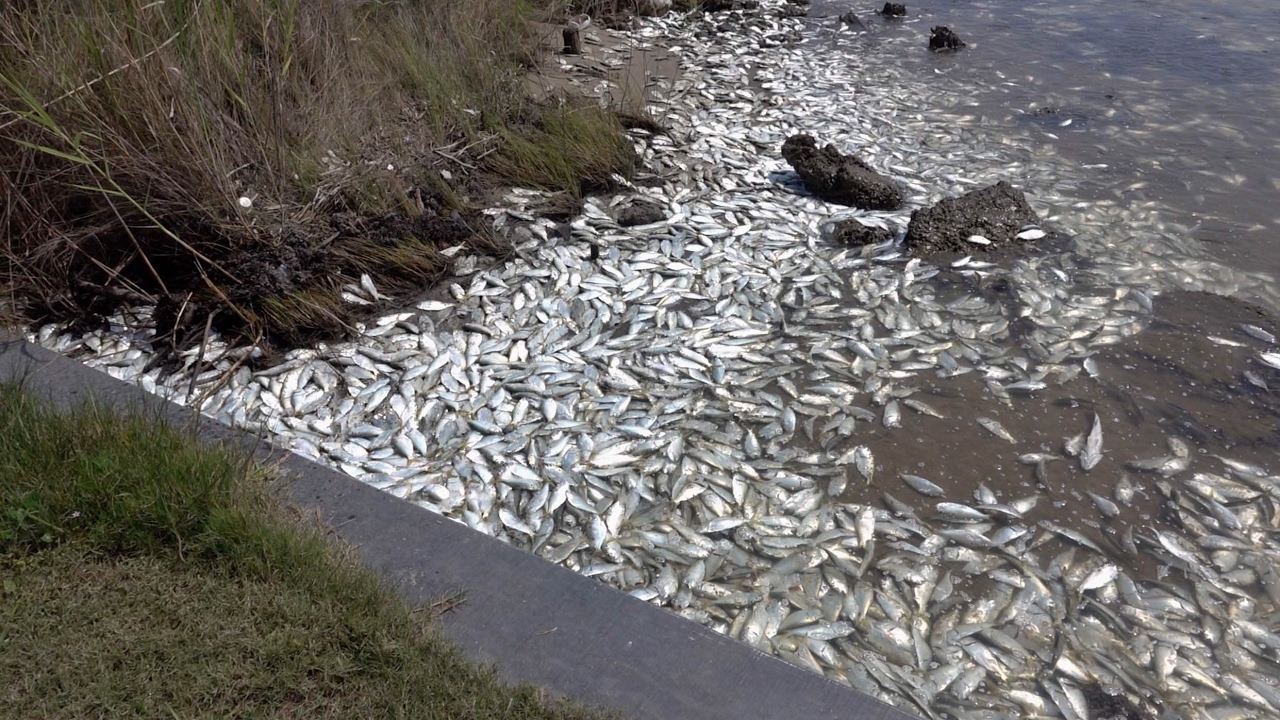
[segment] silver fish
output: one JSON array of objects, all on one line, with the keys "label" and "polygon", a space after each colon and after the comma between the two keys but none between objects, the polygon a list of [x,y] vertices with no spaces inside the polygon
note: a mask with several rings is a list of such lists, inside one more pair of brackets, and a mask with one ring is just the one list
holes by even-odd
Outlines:
[{"label": "silver fish", "polygon": [[1102,433],[1100,417],[1095,413],[1093,424],[1084,445],[1079,457],[1081,469],[1086,472],[1090,471],[1101,461]]},{"label": "silver fish", "polygon": [[979,417],[975,419],[982,427],[990,432],[994,435],[1012,444],[1016,444],[1017,440],[1004,427],[1001,423],[996,420],[985,417]]},{"label": "silver fish", "polygon": [[929,497],[945,497],[945,491],[939,486],[924,478],[910,474],[900,473],[899,477],[912,489],[922,495]]}]

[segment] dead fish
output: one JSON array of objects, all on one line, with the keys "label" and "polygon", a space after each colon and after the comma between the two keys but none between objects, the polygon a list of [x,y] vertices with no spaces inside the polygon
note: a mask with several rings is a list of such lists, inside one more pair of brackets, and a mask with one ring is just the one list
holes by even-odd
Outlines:
[{"label": "dead fish", "polygon": [[1120,509],[1114,502],[1107,498],[1090,491],[1087,493],[1092,500],[1096,508],[1105,516],[1109,518],[1117,517],[1120,513]]},{"label": "dead fish", "polygon": [[913,398],[907,398],[902,401],[902,404],[915,411],[920,414],[926,415],[945,420],[946,416],[942,414],[931,406],[924,402]]},{"label": "dead fish", "polygon": [[[479,259],[462,243],[442,250],[454,264],[448,300],[370,320],[353,341],[300,348],[264,372],[231,367],[262,349],[233,349],[212,335],[203,361],[189,350],[172,370],[153,365],[154,320],[122,311],[93,333],[40,327],[34,339],[163,396],[190,398],[210,390],[200,409],[221,421],[266,433],[364,482],[773,654],[929,717],[1054,716],[1077,720],[1098,715],[1082,688],[1097,683],[1133,702],[1135,717],[1177,713],[1216,720],[1276,713],[1270,659],[1280,647],[1268,610],[1280,603],[1280,576],[1273,553],[1276,483],[1264,469],[1227,459],[1222,479],[1167,481],[1203,455],[1179,439],[1156,465],[1151,510],[1099,529],[1109,542],[1092,542],[1094,518],[1042,507],[1056,524],[1031,524],[1036,494],[1011,500],[981,485],[975,506],[957,503],[924,514],[886,495],[880,504],[844,502],[853,473],[870,481],[882,433],[856,423],[897,426],[902,405],[922,415],[942,415],[917,399],[967,374],[983,378],[984,396],[939,401],[980,407],[1099,374],[1099,349],[1141,331],[1154,313],[1152,295],[1174,287],[1275,297],[1274,282],[1191,255],[1157,204],[1078,199],[1097,178],[1016,134],[998,134],[965,104],[988,90],[968,75],[922,80],[880,46],[759,52],[774,31],[813,40],[821,30],[773,13],[776,0],[765,0],[766,10],[694,44],[684,15],[647,18],[627,42],[680,44],[683,73],[654,80],[654,100],[665,122],[688,131],[688,140],[631,133],[647,182],[583,201],[582,212],[563,225],[535,216],[543,191],[514,189],[477,217],[516,249],[511,259]],[[1061,253],[1037,253],[995,263],[968,256],[942,265],[904,253],[900,238],[911,210],[856,212],[859,221],[894,233],[894,239],[855,249],[816,243],[831,206],[773,182],[779,145],[800,128],[852,146],[905,184],[917,206],[1011,174],[1051,212],[1045,220],[1073,236],[1089,268]],[[610,211],[633,203],[637,193],[664,207],[664,222],[623,229]],[[1249,388],[1265,388],[1272,374],[1270,343],[1250,351]],[[1138,584],[1117,570],[1139,553],[1149,554],[1158,577]],[[1018,455],[1046,490],[1054,451]],[[379,277],[341,289],[344,301],[369,306]],[[848,64],[878,68],[857,82],[864,103],[847,104]],[[1002,447],[981,433],[974,449],[1007,467]],[[1133,501],[1137,485],[1120,476],[1114,510]],[[952,488],[911,483],[938,504]],[[1104,519],[1112,510],[1101,490],[1089,496]],[[993,282],[1009,287],[998,299],[973,288]],[[1267,341],[1241,328],[1226,344]],[[1083,433],[1068,454],[1094,456]],[[893,109],[893,132],[886,135],[878,107]],[[1097,486],[1061,488],[1060,502]],[[935,285],[941,272],[974,284]],[[1027,240],[1046,231],[1035,224],[1018,230]]]},{"label": "dead fish", "polygon": [[989,515],[979,510],[975,509],[963,504],[951,502],[941,502],[935,506],[939,514],[949,519],[967,522],[981,522],[989,519]]},{"label": "dead fish", "polygon": [[854,455],[854,461],[857,471],[860,473],[869,485],[872,481],[874,472],[874,457],[870,448],[864,445],[860,445],[855,448]]},{"label": "dead fish", "polygon": [[1035,452],[1020,455],[1018,459],[1021,464],[1033,466],[1043,462],[1048,462],[1059,459],[1056,456],[1049,453]]},{"label": "dead fish", "polygon": [[1114,495],[1117,502],[1127,507],[1132,505],[1135,489],[1127,474],[1122,474],[1121,478],[1117,483],[1115,487]]},{"label": "dead fish", "polygon": [[901,415],[898,400],[890,400],[885,406],[883,413],[883,423],[884,427],[892,429],[901,427]]},{"label": "dead fish", "polygon": [[1063,447],[1063,453],[1069,457],[1079,457],[1082,453],[1085,443],[1085,434],[1082,433],[1065,440]]},{"label": "dead fish", "polygon": [[1276,338],[1273,334],[1255,325],[1244,323],[1239,326],[1245,333],[1256,339],[1269,344],[1276,344]]},{"label": "dead fish", "polygon": [[1090,572],[1081,582],[1079,588],[1079,592],[1085,592],[1101,588],[1115,581],[1119,575],[1119,568],[1115,565],[1111,563],[1104,563]]},{"label": "dead fish", "polygon": [[1101,421],[1099,416],[1095,412],[1094,421],[1079,458],[1081,469],[1086,472],[1091,470],[1101,461],[1102,436]]},{"label": "dead fish", "polygon": [[981,426],[996,436],[1012,444],[1016,444],[1017,440],[1005,429],[1001,423],[996,420],[985,417],[979,417],[975,419]]},{"label": "dead fish", "polygon": [[939,486],[924,478],[910,474],[900,473],[899,476],[909,487],[918,493],[927,497],[941,497],[945,496],[945,491]]}]

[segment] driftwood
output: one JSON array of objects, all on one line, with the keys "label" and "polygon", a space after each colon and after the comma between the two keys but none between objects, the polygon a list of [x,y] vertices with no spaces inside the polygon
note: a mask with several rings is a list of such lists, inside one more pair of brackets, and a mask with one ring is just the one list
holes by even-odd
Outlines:
[{"label": "driftwood", "polygon": [[581,31],[576,27],[565,27],[562,32],[563,33],[564,47],[563,52],[566,54],[578,55],[582,53],[582,46]]}]

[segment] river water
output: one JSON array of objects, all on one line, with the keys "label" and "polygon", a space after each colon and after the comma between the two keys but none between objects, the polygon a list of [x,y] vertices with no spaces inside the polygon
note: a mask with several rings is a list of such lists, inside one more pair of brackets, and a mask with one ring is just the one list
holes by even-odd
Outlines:
[{"label": "river water", "polygon": [[[987,90],[971,98],[973,108],[985,121],[1057,146],[1061,154],[1095,167],[1103,195],[1129,203],[1160,201],[1172,210],[1170,219],[1186,226],[1209,254],[1232,265],[1280,274],[1280,210],[1274,202],[1280,194],[1280,4],[1263,0],[978,0],[920,0],[908,4],[908,18],[888,22],[871,12],[858,12],[870,29],[849,41],[872,46],[912,36],[921,52],[898,55],[901,62],[929,72],[979,81]],[[933,25],[948,25],[970,44],[961,54],[931,55],[923,50]],[[848,8],[839,2],[817,4],[812,15],[833,17]]]}]

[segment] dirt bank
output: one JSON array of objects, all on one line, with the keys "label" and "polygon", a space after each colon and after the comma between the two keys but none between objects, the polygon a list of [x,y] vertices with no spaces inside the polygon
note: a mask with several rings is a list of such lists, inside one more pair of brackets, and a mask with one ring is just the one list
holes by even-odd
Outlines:
[{"label": "dirt bank", "polygon": [[[580,94],[542,103],[522,86],[523,71],[543,61],[534,20],[553,16],[559,5],[498,0],[396,4],[331,0],[174,4],[92,0],[67,11],[38,4],[0,17],[0,63],[6,70],[0,97],[0,236],[0,310],[28,323],[75,322],[90,327],[121,307],[156,307],[157,342],[165,351],[189,347],[214,328],[257,345],[288,347],[348,333],[356,308],[379,304],[381,297],[426,286],[452,269],[447,249],[461,243],[480,253],[494,243],[473,213],[494,186],[526,185],[578,195],[607,187],[634,164],[632,147],[616,117]],[[353,304],[344,293],[367,285],[369,275],[378,287]]]}]

